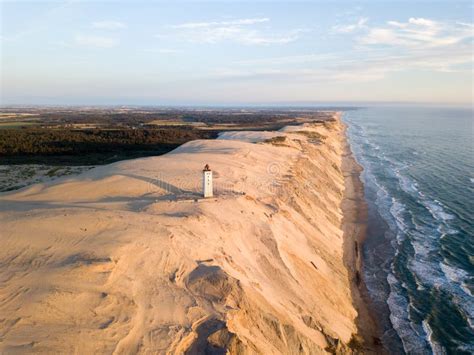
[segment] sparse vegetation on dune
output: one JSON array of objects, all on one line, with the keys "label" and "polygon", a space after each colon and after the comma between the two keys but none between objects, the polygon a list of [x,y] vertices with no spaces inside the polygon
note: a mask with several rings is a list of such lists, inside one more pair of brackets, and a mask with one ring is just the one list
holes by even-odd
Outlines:
[{"label": "sparse vegetation on dune", "polygon": [[285,145],[286,139],[286,137],[284,136],[277,136],[265,140],[264,143],[267,143],[278,146]]},{"label": "sparse vegetation on dune", "polygon": [[326,138],[327,137],[317,132],[311,131],[294,131],[296,132],[291,132],[293,133],[303,135],[307,137],[308,139],[312,140],[316,140],[320,142],[323,142]]}]

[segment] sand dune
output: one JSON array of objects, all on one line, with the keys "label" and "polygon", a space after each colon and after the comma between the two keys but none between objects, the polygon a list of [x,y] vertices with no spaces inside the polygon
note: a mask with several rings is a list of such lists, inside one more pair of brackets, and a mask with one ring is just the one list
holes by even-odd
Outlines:
[{"label": "sand dune", "polygon": [[[79,176],[0,195],[0,352],[75,353],[198,353],[203,351],[275,354],[350,352],[359,345],[353,282],[348,268],[354,255],[344,258],[345,242],[342,207],[345,190],[345,179],[341,170],[346,147],[343,125],[337,121],[331,124],[309,124],[287,127],[280,132],[236,132],[224,134],[219,140],[192,141],[163,156],[125,161],[93,169]],[[200,199],[201,171],[206,162],[214,170],[216,198]]]}]

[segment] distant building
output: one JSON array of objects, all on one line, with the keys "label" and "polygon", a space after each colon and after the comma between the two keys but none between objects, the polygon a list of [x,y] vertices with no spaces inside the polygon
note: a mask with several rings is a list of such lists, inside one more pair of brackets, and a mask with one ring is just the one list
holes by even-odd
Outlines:
[{"label": "distant building", "polygon": [[204,198],[211,197],[213,196],[213,189],[212,172],[210,169],[208,164],[206,164],[203,170],[203,194]]}]

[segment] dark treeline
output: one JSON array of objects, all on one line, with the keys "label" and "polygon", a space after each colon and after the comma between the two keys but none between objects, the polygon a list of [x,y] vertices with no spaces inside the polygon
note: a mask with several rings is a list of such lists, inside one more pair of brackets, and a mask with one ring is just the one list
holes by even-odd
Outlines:
[{"label": "dark treeline", "polygon": [[268,110],[270,111],[261,110],[254,112],[202,112],[185,112],[179,118],[186,122],[199,122],[211,124],[228,123],[244,125],[255,125],[256,123],[260,125],[270,125],[278,123],[285,123],[292,122],[297,118],[316,119],[320,119],[324,120],[332,115],[330,113],[320,112],[290,111],[284,111]]},{"label": "dark treeline", "polygon": [[132,157],[163,154],[190,140],[215,138],[218,132],[198,130],[187,127],[178,128],[154,129],[126,129],[104,130],[95,129],[87,130],[57,129],[36,129],[38,128],[11,130],[0,130],[0,164],[29,163],[59,162],[83,164],[101,164]]}]

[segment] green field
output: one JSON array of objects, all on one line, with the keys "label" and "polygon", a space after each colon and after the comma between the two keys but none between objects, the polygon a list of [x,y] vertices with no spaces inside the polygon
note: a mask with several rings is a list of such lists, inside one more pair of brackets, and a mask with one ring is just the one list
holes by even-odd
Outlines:
[{"label": "green field", "polygon": [[0,129],[17,129],[23,127],[39,125],[38,124],[37,122],[25,122],[20,121],[16,122],[0,122]]}]

